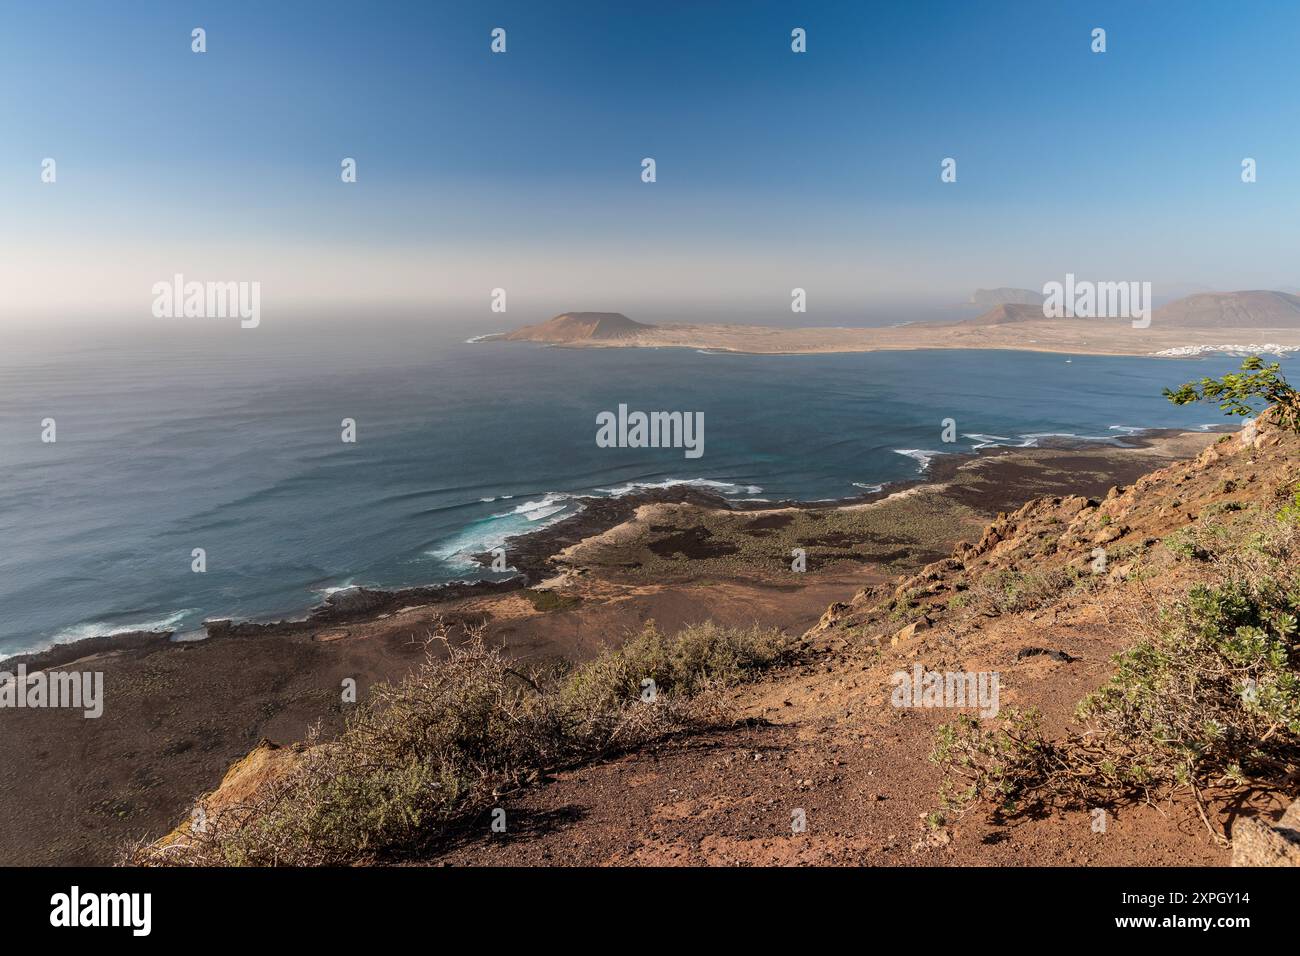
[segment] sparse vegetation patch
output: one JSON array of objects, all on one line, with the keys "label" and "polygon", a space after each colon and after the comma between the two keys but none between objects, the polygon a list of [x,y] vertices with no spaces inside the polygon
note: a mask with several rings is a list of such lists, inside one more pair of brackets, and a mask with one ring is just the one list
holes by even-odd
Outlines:
[{"label": "sparse vegetation patch", "polygon": [[445,655],[433,654],[399,684],[377,686],[334,741],[312,741],[293,770],[265,786],[249,804],[202,813],[205,825],[133,851],[130,862],[147,865],[345,865],[417,857],[446,836],[448,829],[490,809],[503,793],[538,780],[543,774],[651,742],[673,732],[715,725],[728,717],[720,691],[790,657],[791,643],[780,631],[695,625],[669,638],[651,623],[623,647],[569,670],[524,674],[476,634],[459,646],[443,641]]}]

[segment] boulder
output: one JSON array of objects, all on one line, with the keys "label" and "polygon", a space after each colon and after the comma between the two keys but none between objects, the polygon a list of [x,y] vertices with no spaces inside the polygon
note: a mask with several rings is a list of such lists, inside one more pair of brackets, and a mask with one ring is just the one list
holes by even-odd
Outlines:
[{"label": "boulder", "polygon": [[1232,832],[1232,866],[1300,866],[1300,799],[1291,804],[1279,821],[1272,823],[1260,815],[1239,820],[1234,824]]},{"label": "boulder", "polygon": [[843,615],[851,609],[851,604],[841,602],[837,602],[830,605],[820,618],[815,628],[817,630],[824,630],[832,627],[837,624]]},{"label": "boulder", "polygon": [[918,620],[910,623],[896,632],[891,639],[890,643],[891,647],[897,646],[910,640],[920,631],[927,629],[930,625],[930,621],[927,618],[923,617]]}]

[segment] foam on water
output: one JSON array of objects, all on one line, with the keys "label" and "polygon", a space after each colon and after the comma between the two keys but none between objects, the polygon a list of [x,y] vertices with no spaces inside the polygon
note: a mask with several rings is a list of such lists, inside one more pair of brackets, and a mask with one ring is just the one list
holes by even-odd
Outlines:
[{"label": "foam on water", "polygon": [[1011,447],[1020,448],[1035,447],[1037,441],[1031,436],[1021,436],[1014,438],[978,433],[963,433],[963,437],[971,439],[975,444],[971,445],[973,450],[978,450],[991,447]]},{"label": "foam on water", "polygon": [[756,495],[763,491],[762,487],[755,485],[744,485],[711,479],[697,478],[670,478],[657,482],[630,482],[624,485],[612,488],[598,488],[598,492],[615,497],[619,497],[643,491],[671,488],[677,486],[691,486],[717,491],[724,495],[732,496],[741,494]]},{"label": "foam on water", "polygon": [[84,639],[108,637],[139,631],[163,631],[174,630],[187,617],[195,613],[195,609],[181,609],[164,617],[128,623],[98,621],[80,624],[62,630],[56,634],[52,640],[54,644],[69,643]]},{"label": "foam on water", "polygon": [[930,466],[934,458],[940,455],[953,453],[918,449],[893,449],[894,453],[912,458],[918,462],[917,473],[924,473]]},{"label": "foam on water", "polygon": [[1117,436],[1096,436],[1082,435],[1069,432],[1040,432],[1028,434],[1022,437],[1035,439],[1048,438],[1058,438],[1076,441],[1089,441],[1116,444],[1123,444]]},{"label": "foam on water", "polygon": [[571,494],[553,493],[536,500],[526,501],[510,511],[498,513],[475,522],[438,546],[424,552],[426,556],[434,558],[456,568],[473,568],[484,570],[474,556],[502,547],[508,538],[537,531],[581,511],[583,506]]}]

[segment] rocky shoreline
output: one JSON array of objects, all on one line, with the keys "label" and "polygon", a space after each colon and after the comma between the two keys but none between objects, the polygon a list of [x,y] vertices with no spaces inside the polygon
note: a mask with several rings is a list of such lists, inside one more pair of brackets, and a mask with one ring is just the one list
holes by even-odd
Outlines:
[{"label": "rocky shoreline", "polygon": [[[0,864],[98,864],[112,863],[126,842],[161,836],[263,738],[288,743],[337,732],[350,708],[340,700],[340,686],[354,686],[359,700],[377,683],[400,680],[428,650],[430,636],[483,625],[488,641],[528,665],[589,659],[653,621],[668,632],[709,619],[723,626],[762,625],[800,635],[815,625],[829,606],[866,587],[914,570],[982,529],[994,516],[1040,494],[1104,495],[1111,485],[1127,483],[1164,463],[1192,457],[1215,437],[1204,433],[1151,432],[1115,443],[1075,442],[1072,448],[993,448],[936,457],[925,474],[854,498],[830,502],[733,502],[689,485],[584,501],[584,511],[506,544],[519,576],[506,581],[394,590],[351,589],[293,621],[208,621],[208,639],[176,641],[165,631],[88,639],[9,659],[35,668],[78,666],[104,674],[105,719],[87,720],[69,710],[0,710]],[[807,574],[791,574],[788,557],[791,534],[810,550]],[[38,819],[18,811],[37,803],[55,808]]]},{"label": "rocky shoreline", "polygon": [[[589,495],[576,498],[582,509],[548,527],[506,539],[504,544],[517,577],[495,581],[466,581],[398,588],[354,587],[332,593],[300,617],[269,620],[214,618],[203,621],[204,637],[192,640],[309,635],[328,628],[376,620],[411,607],[453,603],[475,597],[498,595],[531,587],[554,573],[552,560],[564,550],[626,522],[645,505],[679,504],[738,512],[762,512],[786,509],[821,511],[865,505],[915,487],[942,484],[973,460],[997,457],[1024,450],[1013,446],[995,446],[974,451],[936,455],[918,477],[881,484],[879,490],[828,501],[807,502],[790,499],[766,501],[735,501],[688,484],[639,491],[615,497]],[[100,654],[160,650],[177,643],[175,631],[134,631],[107,636],[86,638],[0,659],[0,670],[23,664],[29,669],[57,667]],[[1175,429],[1153,429],[1135,435],[1117,436],[1112,448],[1142,448],[1183,432]],[[1064,438],[1051,439],[1042,449],[1059,450],[1096,448],[1097,442]],[[493,556],[485,551],[472,557],[486,567]]]},{"label": "rocky shoreline", "polygon": [[[499,581],[469,581],[398,588],[352,587],[332,593],[300,617],[269,620],[217,618],[205,620],[202,625],[206,636],[195,640],[304,634],[339,625],[353,623],[400,611],[403,607],[453,602],[476,596],[500,594],[528,587],[548,575],[547,561],[562,549],[626,520],[642,505],[656,503],[691,503],[709,507],[728,507],[732,504],[720,496],[685,485],[662,489],[652,489],[615,498],[593,496],[578,498],[583,510],[537,532],[506,539],[512,564],[519,576]],[[173,641],[175,630],[132,631],[62,643],[0,659],[0,668],[25,664],[29,669],[55,667],[103,653],[155,649]],[[492,558],[490,552],[474,556],[485,567]]]}]

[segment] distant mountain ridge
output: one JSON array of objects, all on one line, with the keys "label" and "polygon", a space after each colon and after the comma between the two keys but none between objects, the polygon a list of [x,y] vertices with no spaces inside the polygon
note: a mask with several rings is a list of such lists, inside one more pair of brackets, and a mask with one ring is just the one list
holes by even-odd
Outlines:
[{"label": "distant mountain ridge", "polygon": [[[1300,329],[1300,296],[1278,291],[1249,290],[1221,293],[1199,293],[1175,300],[1155,309],[1152,315],[1152,325],[1162,328]],[[1003,303],[959,324],[988,326],[1045,319],[1041,305]],[[1054,321],[1081,321],[1076,319],[1055,319]]]},{"label": "distant mountain ridge", "polygon": [[656,327],[652,325],[637,322],[620,313],[612,312],[569,312],[560,314],[542,323],[526,326],[502,336],[503,340],[563,343],[624,339],[633,338]]},{"label": "distant mountain ridge", "polygon": [[1003,305],[1041,305],[1045,298],[1041,292],[1025,289],[1003,287],[994,289],[976,289],[970,297],[969,304],[988,308]]},{"label": "distant mountain ridge", "polygon": [[1171,302],[1153,311],[1153,322],[1172,327],[1205,328],[1300,328],[1300,296],[1278,291],[1262,290],[1250,290],[1225,293],[1199,293]]}]

